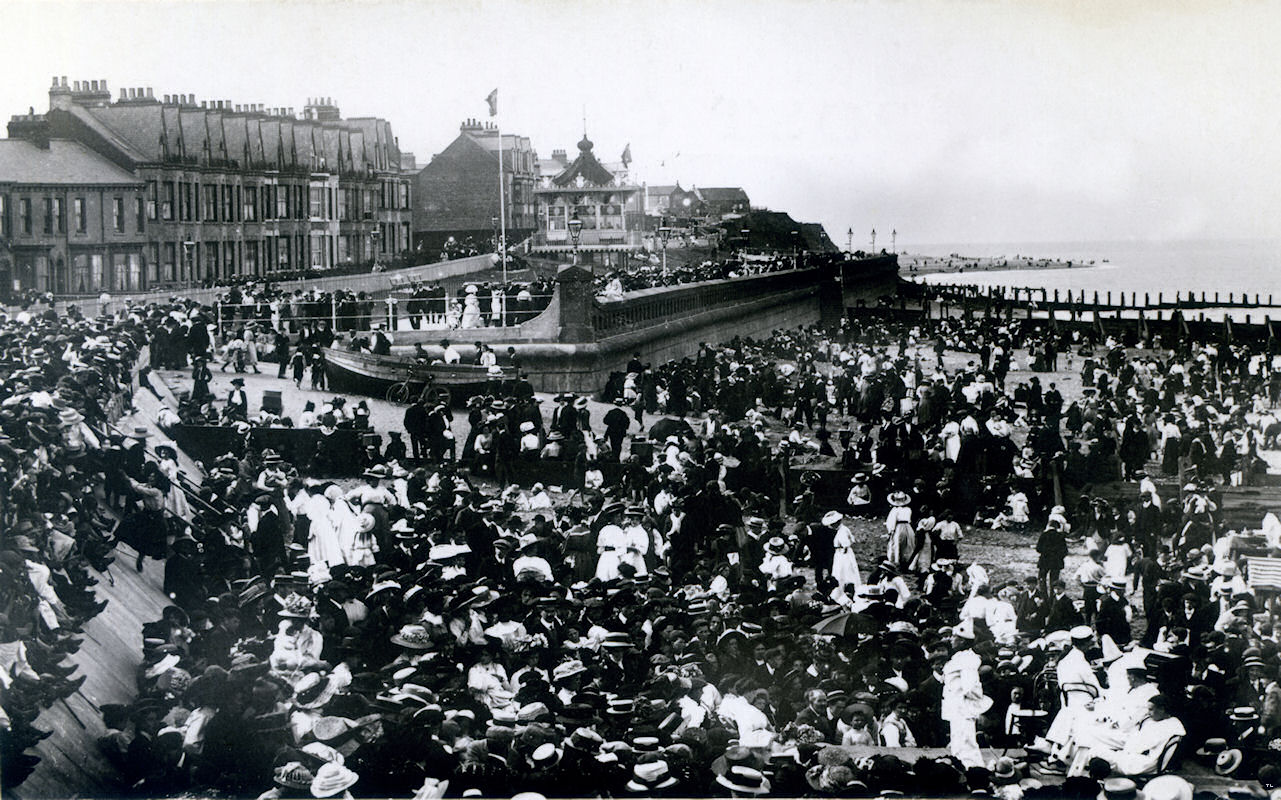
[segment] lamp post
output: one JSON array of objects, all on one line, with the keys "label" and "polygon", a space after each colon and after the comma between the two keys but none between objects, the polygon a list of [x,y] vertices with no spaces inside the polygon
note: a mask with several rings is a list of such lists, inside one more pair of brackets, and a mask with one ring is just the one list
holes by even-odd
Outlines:
[{"label": "lamp post", "polygon": [[894,228],[891,235],[892,239],[891,250],[892,253],[896,253],[896,242],[897,232]]},{"label": "lamp post", "polygon": [[576,214],[567,224],[570,236],[573,246],[574,259],[573,263],[577,266],[579,257],[578,252],[583,223]]},{"label": "lamp post", "polygon": [[183,250],[184,274],[182,277],[187,289],[191,288],[191,282],[194,278],[194,255],[195,241],[182,241]]},{"label": "lamp post", "polygon": [[750,234],[751,232],[749,228],[743,228],[741,232],[743,239],[743,245],[744,251],[748,251],[750,248]]},{"label": "lamp post", "polygon": [[[672,234],[672,228],[663,223],[658,230],[659,237],[662,247],[662,275],[665,279],[668,275],[666,255],[667,248],[669,240]],[[665,224],[665,218],[661,221]]]},{"label": "lamp post", "polygon": [[798,255],[799,241],[799,231],[793,230],[791,232],[793,251],[794,269],[798,268],[798,263],[799,259]]}]

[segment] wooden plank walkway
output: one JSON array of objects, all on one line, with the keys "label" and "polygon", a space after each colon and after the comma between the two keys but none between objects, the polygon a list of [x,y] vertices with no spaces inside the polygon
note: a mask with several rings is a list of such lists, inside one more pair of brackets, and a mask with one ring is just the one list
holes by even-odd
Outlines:
[{"label": "wooden plank walkway", "polygon": [[[131,703],[136,695],[136,671],[142,660],[142,624],[159,619],[169,600],[162,591],[164,562],[147,558],[142,573],[135,570],[136,550],[120,542],[116,547],[116,560],[109,570],[115,581],[114,587],[104,574],[89,572],[100,582],[94,588],[98,599],[109,601],[104,610],[84,626],[82,646],[71,658],[87,680],[75,694],[43,711],[35,725],[55,733],[34,749],[42,760],[29,777],[8,796],[23,798],[58,798],[111,796],[121,794],[120,774],[99,751],[95,740],[106,732],[99,713],[103,703]],[[126,430],[145,425],[153,431],[152,445],[159,433],[154,421],[157,400],[144,390],[139,395],[139,412],[117,423]]]}]

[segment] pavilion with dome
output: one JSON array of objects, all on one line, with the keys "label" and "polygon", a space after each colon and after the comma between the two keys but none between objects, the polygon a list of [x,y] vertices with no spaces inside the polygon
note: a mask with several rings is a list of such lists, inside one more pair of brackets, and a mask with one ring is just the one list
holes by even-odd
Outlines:
[{"label": "pavilion with dome", "polygon": [[593,152],[593,143],[585,135],[578,145],[578,156],[569,163],[561,151],[554,151],[553,161],[540,163],[542,173],[535,192],[538,202],[538,232],[531,242],[531,251],[535,253],[571,253],[575,249],[571,234],[571,221],[577,219],[581,224],[578,245],[580,260],[586,263],[620,265],[625,253],[638,251],[643,247],[640,229],[642,188],[630,182],[626,163],[603,165]]}]

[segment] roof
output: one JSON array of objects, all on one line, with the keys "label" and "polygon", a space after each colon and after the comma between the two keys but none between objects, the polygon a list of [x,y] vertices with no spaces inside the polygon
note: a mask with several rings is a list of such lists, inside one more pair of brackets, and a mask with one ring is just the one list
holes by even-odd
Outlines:
[{"label": "roof", "polygon": [[704,202],[715,203],[738,203],[749,204],[749,197],[741,187],[701,187],[697,189],[697,193]]},{"label": "roof", "polygon": [[592,152],[593,143],[586,136],[577,144],[580,152],[578,157],[562,172],[553,178],[552,182],[555,186],[562,187],[571,186],[580,175],[586,183],[597,186],[607,186],[613,183],[615,176],[600,163]]},{"label": "roof", "polygon": [[0,183],[99,185],[135,186],[142,183],[131,174],[77,142],[57,139],[51,140],[47,151],[29,141],[20,139],[0,139]]}]

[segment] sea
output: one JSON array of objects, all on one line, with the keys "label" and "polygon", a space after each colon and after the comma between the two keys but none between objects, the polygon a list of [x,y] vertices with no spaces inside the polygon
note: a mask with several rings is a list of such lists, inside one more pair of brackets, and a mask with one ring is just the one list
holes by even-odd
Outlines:
[{"label": "sea", "polygon": [[[1092,293],[1137,293],[1140,303],[1145,292],[1155,302],[1159,293],[1169,302],[1176,292],[1212,295],[1217,292],[1225,302],[1229,294],[1259,296],[1263,304],[1271,294],[1275,306],[1227,313],[1239,322],[1250,312],[1257,321],[1265,315],[1281,320],[1281,239],[1215,240],[984,243],[949,243],[913,246],[908,252],[944,258],[955,255],[973,258],[995,259],[1034,258],[1073,262],[1071,269],[966,270],[913,277],[903,269],[901,277],[931,284],[953,284],[1045,288],[1052,294],[1054,290]],[[1207,311],[1207,318],[1221,317],[1224,312]]]}]

